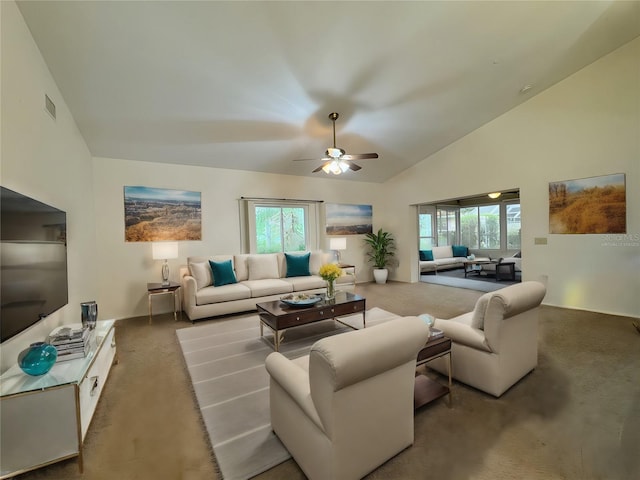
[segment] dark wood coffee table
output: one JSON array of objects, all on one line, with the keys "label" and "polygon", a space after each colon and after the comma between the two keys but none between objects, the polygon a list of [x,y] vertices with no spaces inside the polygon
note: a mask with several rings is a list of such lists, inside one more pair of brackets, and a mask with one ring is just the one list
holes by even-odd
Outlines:
[{"label": "dark wood coffee table", "polygon": [[362,313],[363,323],[363,328],[366,328],[365,309],[365,298],[349,292],[338,292],[334,300],[323,300],[310,307],[292,307],[278,300],[256,304],[260,320],[260,336],[264,336],[264,325],[273,332],[273,344],[275,351],[278,351],[284,335],[285,330],[291,328],[324,320],[332,319],[353,329],[359,329],[341,321],[336,317]]},{"label": "dark wood coffee table", "polygon": [[464,274],[466,279],[469,274],[474,274],[479,275],[482,270],[482,265],[497,265],[499,262],[496,260],[468,260],[464,262]]},{"label": "dark wood coffee table", "polygon": [[417,374],[415,378],[414,397],[414,408],[417,409],[445,395],[449,395],[449,406],[451,406],[451,388],[452,384],[451,369],[451,339],[447,337],[441,337],[434,339],[429,339],[426,344],[420,351],[417,358],[417,366],[421,365],[442,356],[448,355],[448,385],[446,386],[429,378],[423,374]]}]

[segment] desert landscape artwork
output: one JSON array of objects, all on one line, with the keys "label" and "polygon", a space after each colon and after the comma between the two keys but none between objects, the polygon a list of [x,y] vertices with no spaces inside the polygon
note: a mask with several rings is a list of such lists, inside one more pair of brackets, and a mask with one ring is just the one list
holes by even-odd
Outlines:
[{"label": "desert landscape artwork", "polygon": [[327,235],[351,235],[372,233],[372,205],[333,204],[329,202],[326,206],[326,231]]},{"label": "desert landscape artwork", "polygon": [[125,241],[130,242],[170,241],[187,240],[201,240],[201,193],[197,192],[136,186],[124,186]]},{"label": "desert landscape artwork", "polygon": [[626,233],[626,187],[624,174],[614,174],[610,175],[549,183],[549,233],[562,234],[599,234]]}]

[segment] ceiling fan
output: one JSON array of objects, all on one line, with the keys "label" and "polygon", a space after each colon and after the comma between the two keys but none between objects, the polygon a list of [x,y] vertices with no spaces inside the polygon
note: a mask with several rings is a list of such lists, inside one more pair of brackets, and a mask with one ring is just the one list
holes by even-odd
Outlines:
[{"label": "ceiling fan", "polygon": [[[359,171],[362,167],[352,162],[352,160],[374,159],[379,157],[377,153],[353,154],[346,154],[345,150],[336,146],[335,122],[339,117],[339,113],[333,112],[327,117],[333,122],[333,147],[329,147],[325,152],[325,156],[320,159],[324,163],[312,171],[313,174],[321,170],[328,174],[338,175],[345,172],[350,169],[354,171]],[[315,160],[317,159],[297,159],[296,161],[302,161]]]}]

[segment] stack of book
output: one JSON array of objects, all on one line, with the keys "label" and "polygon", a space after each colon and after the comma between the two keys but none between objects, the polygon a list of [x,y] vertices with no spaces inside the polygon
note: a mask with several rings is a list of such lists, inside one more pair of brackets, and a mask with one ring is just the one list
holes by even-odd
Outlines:
[{"label": "stack of book", "polygon": [[57,362],[65,361],[84,357],[88,354],[89,348],[89,344],[90,330],[87,328],[83,328],[81,324],[75,324],[58,327],[52,331],[47,341],[56,348],[58,353]]}]

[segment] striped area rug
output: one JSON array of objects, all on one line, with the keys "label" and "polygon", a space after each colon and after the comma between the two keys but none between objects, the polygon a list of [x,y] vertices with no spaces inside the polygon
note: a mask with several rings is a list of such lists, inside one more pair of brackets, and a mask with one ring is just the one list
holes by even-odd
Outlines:
[{"label": "striped area rug", "polygon": [[[288,452],[271,430],[269,412],[269,376],[264,366],[266,356],[274,350],[260,335],[259,322],[257,314],[244,317],[228,318],[179,330],[176,333],[191,379],[196,398],[222,475],[225,480],[240,480],[250,478],[290,458]],[[331,319],[287,330],[279,351],[289,358],[295,358],[307,354],[312,344],[320,338],[351,330]],[[380,308],[372,308],[366,312],[367,327],[399,317]],[[342,317],[341,321],[360,328],[362,324],[362,314]],[[271,337],[270,331],[265,328],[265,336]]]}]

